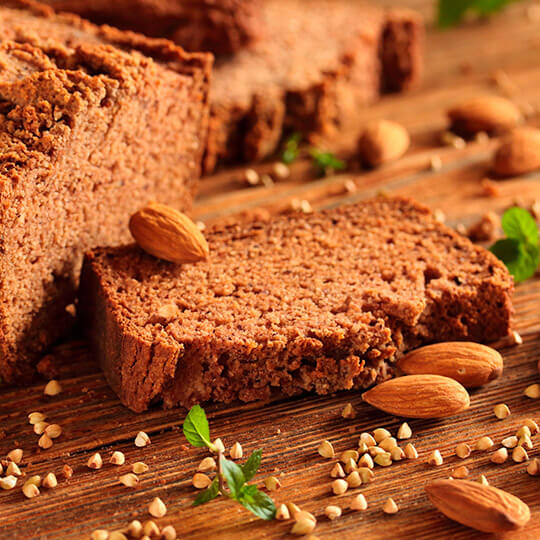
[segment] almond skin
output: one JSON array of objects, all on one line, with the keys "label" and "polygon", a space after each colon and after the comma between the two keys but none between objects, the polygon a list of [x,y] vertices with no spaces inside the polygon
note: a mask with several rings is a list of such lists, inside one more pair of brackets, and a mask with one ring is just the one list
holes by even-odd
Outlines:
[{"label": "almond skin", "polygon": [[197,226],[184,214],[170,207],[157,203],[151,203],[146,207],[140,210],[131,217],[129,224],[130,231],[137,244],[145,251],[158,258],[178,264],[191,263],[206,259],[210,253],[206,240]]},{"label": "almond skin", "polygon": [[431,502],[447,517],[462,524],[480,531],[491,533],[510,531],[523,527],[530,520],[530,511],[528,506],[518,498],[502,490],[476,482],[455,479],[451,480],[440,479],[434,481],[425,488]]},{"label": "almond skin", "polygon": [[411,351],[400,359],[397,365],[407,375],[426,374],[440,375],[452,378],[468,388],[473,388],[481,386],[499,377],[503,370],[503,359],[499,352],[487,346],[471,342],[448,342],[430,345]]},{"label": "almond skin", "polygon": [[508,99],[502,97],[491,95],[476,96],[460,103],[448,110],[447,114],[451,122],[451,130],[457,133],[467,135],[473,135],[480,132],[495,133],[500,133],[508,131],[518,125],[522,120],[522,114],[516,105]]},{"label": "almond skin", "polygon": [[516,176],[532,172],[540,169],[540,130],[534,128],[524,127],[515,130],[504,139],[501,143],[495,154],[493,162],[493,172],[499,176],[504,177]]},{"label": "almond skin", "polygon": [[376,408],[396,416],[411,418],[442,418],[454,415],[468,408],[470,404],[469,395],[463,386],[451,378],[435,375],[408,375],[381,383],[362,395],[363,400]]},{"label": "almond skin", "polygon": [[358,149],[361,160],[368,165],[372,167],[376,167],[399,158],[406,152],[409,147],[410,141],[409,135],[407,131],[404,127],[397,123],[385,120],[381,120],[369,124],[364,130],[359,140]]}]

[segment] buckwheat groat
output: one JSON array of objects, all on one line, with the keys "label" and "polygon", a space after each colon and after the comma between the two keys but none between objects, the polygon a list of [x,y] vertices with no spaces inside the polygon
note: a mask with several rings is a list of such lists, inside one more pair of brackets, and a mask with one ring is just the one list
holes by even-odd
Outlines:
[{"label": "buckwheat groat", "polygon": [[390,377],[396,353],[425,342],[459,340],[490,341],[509,333],[513,282],[504,265],[488,252],[433,219],[428,209],[408,200],[382,198],[322,213],[279,217],[266,224],[242,224],[209,230],[210,259],[206,262],[179,266],[153,258],[134,246],[94,250],[85,260],[81,284],[81,309],[85,327],[108,380],[124,404],[136,411],[144,410],[155,400],[162,400],[167,407],[179,404],[187,407],[197,402],[267,399],[274,390],[290,395],[305,391],[328,392],[367,386]]},{"label": "buckwheat groat", "polygon": [[131,213],[153,198],[183,209],[190,206],[203,152],[208,118],[208,81],[211,59],[204,54],[189,54],[167,42],[97,27],[72,16],[55,16],[51,9],[20,1],[0,1],[0,276],[0,375],[4,380],[26,382],[33,372],[33,364],[41,351],[69,330],[83,252],[98,245],[116,245],[129,240],[127,224]]}]

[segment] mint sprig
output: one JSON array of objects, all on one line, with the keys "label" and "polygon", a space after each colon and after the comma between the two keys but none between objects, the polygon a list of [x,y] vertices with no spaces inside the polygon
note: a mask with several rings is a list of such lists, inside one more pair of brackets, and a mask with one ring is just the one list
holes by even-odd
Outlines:
[{"label": "mint sprig", "polygon": [[311,148],[310,153],[314,165],[320,174],[328,175],[336,171],[344,170],[346,167],[345,161],[339,159],[332,153],[323,151],[317,148]]},{"label": "mint sprig", "polygon": [[467,13],[474,13],[480,16],[487,16],[500,10],[514,0],[439,0],[438,5],[437,21],[439,26],[443,28],[455,25],[461,21]]},{"label": "mint sprig", "polygon": [[507,237],[496,242],[490,249],[507,267],[509,271],[514,277],[516,284],[533,276],[540,262],[539,236],[538,228],[534,219],[529,212],[522,208],[514,207],[507,210],[502,217],[502,228]]},{"label": "mint sprig", "polygon": [[294,162],[298,158],[300,151],[299,146],[303,136],[299,133],[294,133],[285,141],[284,148],[282,155],[282,162],[286,164],[290,164]]},{"label": "mint sprig", "polygon": [[247,484],[255,475],[260,466],[262,455],[261,449],[254,451],[243,466],[225,458],[222,451],[210,442],[210,431],[208,421],[204,409],[197,405],[189,411],[183,425],[183,431],[189,443],[197,447],[207,446],[211,450],[218,453],[218,472],[211,485],[197,496],[193,504],[195,507],[209,502],[221,494],[238,502],[255,515],[264,520],[271,520],[275,518],[276,510],[274,502],[266,493],[262,492],[254,485]]}]

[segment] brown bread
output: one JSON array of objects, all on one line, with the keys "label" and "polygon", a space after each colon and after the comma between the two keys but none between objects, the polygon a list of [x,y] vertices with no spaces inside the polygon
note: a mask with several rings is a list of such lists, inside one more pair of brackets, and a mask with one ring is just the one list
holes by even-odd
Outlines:
[{"label": "brown bread", "polygon": [[[206,31],[198,32],[199,28],[208,29],[208,19],[212,20],[208,33],[215,41],[210,48],[217,53],[236,51],[234,55],[221,57],[217,60],[213,81],[210,133],[205,161],[206,172],[212,171],[218,163],[260,160],[273,153],[285,133],[298,130],[307,137],[317,133],[329,134],[361,121],[363,107],[377,99],[381,92],[401,91],[415,85],[420,80],[423,51],[423,21],[416,12],[405,10],[386,10],[358,0],[204,0],[200,3],[189,0],[48,0],[53,6],[78,13],[98,21],[142,31],[154,36],[168,37],[189,48],[197,47],[192,38],[202,35],[200,47],[208,47]],[[251,48],[231,47],[231,35],[243,44],[238,26],[251,32]],[[230,32],[216,31],[213,26],[229,27]],[[173,31],[181,21],[184,27]]]},{"label": "brown bread", "polygon": [[266,39],[262,39],[250,49],[217,62],[214,74],[210,129],[205,168],[210,172],[219,162],[259,160],[275,152],[284,133],[296,131],[307,137],[320,133],[328,135],[361,122],[363,108],[377,99],[382,91],[401,91],[417,83],[421,76],[423,49],[423,21],[417,13],[405,10],[387,11],[360,1],[338,0],[310,0],[308,10],[304,0],[266,0],[263,5]]},{"label": "brown bread", "polygon": [[290,395],[304,391],[329,392],[366,386],[390,378],[395,355],[425,342],[452,340],[490,341],[509,333],[513,282],[505,267],[492,254],[434,220],[427,208],[405,199],[378,199],[317,214],[281,216],[268,223],[237,224],[208,231],[210,254],[208,261],[179,266],[153,258],[135,246],[96,250],[86,256],[80,292],[83,321],[109,382],[127,406],[141,412],[155,400],[163,400],[166,406],[189,406],[196,402],[267,399],[275,390]]},{"label": "brown bread", "polygon": [[200,169],[208,118],[208,91],[211,60],[207,54],[189,54],[169,43],[91,25],[74,16],[55,16],[51,10],[30,2],[1,0],[0,7],[0,275],[0,376],[5,380],[27,382],[39,352],[68,331],[73,321],[72,310],[84,251],[98,245],[114,245],[129,241],[128,221],[131,214],[150,199],[159,199],[181,209],[189,208]]}]

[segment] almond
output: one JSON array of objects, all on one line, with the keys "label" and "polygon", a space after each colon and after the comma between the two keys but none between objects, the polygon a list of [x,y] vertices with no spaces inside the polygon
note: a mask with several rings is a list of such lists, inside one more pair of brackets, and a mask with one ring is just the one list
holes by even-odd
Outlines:
[{"label": "almond", "polygon": [[447,114],[451,122],[451,128],[454,132],[465,135],[473,135],[480,132],[497,133],[508,131],[518,125],[522,120],[521,112],[513,102],[505,98],[492,95],[485,95],[483,96],[476,96],[460,103],[448,110]]},{"label": "almond", "polygon": [[403,417],[416,418],[441,418],[454,415],[468,408],[470,404],[469,395],[463,386],[451,378],[435,375],[408,375],[384,382],[376,386],[362,395],[363,400],[373,406],[390,414]]},{"label": "almond", "polygon": [[130,219],[129,226],[132,236],[142,249],[154,256],[167,261],[179,264],[196,262],[207,258],[209,253],[208,243],[195,223],[182,213],[170,207],[156,203],[151,204],[135,213]]},{"label": "almond", "polygon": [[426,486],[426,491],[431,502],[447,517],[462,524],[483,532],[494,533],[515,530],[524,526],[530,520],[530,511],[528,506],[518,498],[502,490],[475,482],[463,480],[447,480],[439,479]]},{"label": "almond", "polygon": [[524,127],[513,131],[501,143],[495,154],[493,164],[493,172],[502,177],[522,175],[540,169],[540,129]]},{"label": "almond", "polygon": [[375,167],[387,162],[397,159],[403,155],[408,149],[410,142],[409,134],[405,128],[397,123],[385,120],[381,120],[369,124],[364,130],[359,140],[358,147],[359,154],[363,162],[370,166]]},{"label": "almond", "polygon": [[479,387],[499,377],[503,370],[503,359],[499,352],[488,346],[470,342],[448,342],[430,345],[411,351],[400,359],[397,365],[405,374],[426,374],[441,375],[452,378],[468,388]]}]

